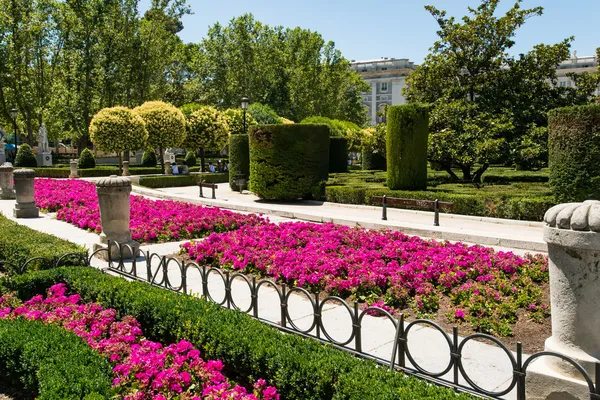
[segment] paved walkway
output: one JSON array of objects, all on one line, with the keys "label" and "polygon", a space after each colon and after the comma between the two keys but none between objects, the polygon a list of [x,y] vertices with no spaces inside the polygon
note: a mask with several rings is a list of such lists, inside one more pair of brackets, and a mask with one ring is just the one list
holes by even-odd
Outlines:
[{"label": "paved walkway", "polygon": [[[496,346],[471,340],[464,346],[462,361],[466,373],[477,385],[487,390],[499,391],[507,387],[512,378],[512,367],[506,354]],[[434,329],[421,325],[413,327],[408,336],[408,347],[415,361],[423,368],[433,373],[443,371],[450,360],[450,351],[446,340],[442,334]],[[3,215],[25,226],[60,237],[91,249],[94,243],[99,242],[99,235],[79,229],[72,225],[55,219],[53,215],[42,214],[38,219],[16,219],[12,217],[13,200],[0,200],[0,211]],[[362,324],[362,337],[363,351],[386,360],[391,359],[395,331],[392,323],[387,319],[365,315]],[[352,325],[351,318],[346,308],[330,301],[323,309],[322,315],[323,323],[329,334],[335,340],[343,342],[350,336]],[[308,329],[311,325],[314,317],[311,304],[304,296],[292,294],[289,303],[290,319],[301,329]],[[259,317],[276,323],[280,322],[279,298],[275,290],[264,285],[259,292]],[[232,294],[235,303],[242,309],[248,308],[250,301],[249,286],[240,278],[233,281]],[[162,255],[170,255],[177,252],[181,242],[141,246],[143,250]],[[209,281],[209,291],[211,296],[219,302],[225,294],[223,281],[218,274],[211,274]],[[191,292],[197,295],[202,294],[202,285],[199,273],[192,272],[187,277],[188,287]],[[180,270],[174,262],[168,265],[169,280],[176,286],[181,282]],[[94,258],[92,265],[98,268],[106,268],[107,262]],[[145,268],[138,268],[138,275],[145,279]],[[152,268],[158,268],[159,259],[153,257]],[[516,395],[514,390],[504,398],[515,399]],[[452,371],[442,378],[452,380]],[[138,263],[145,266],[145,259],[139,258]],[[465,380],[461,378],[459,382],[466,384]],[[131,261],[124,266],[131,266]],[[407,360],[407,367],[412,365]]]},{"label": "paved walkway", "polygon": [[[543,239],[543,224],[538,222],[522,221],[468,216],[440,213],[440,227],[433,227],[433,212],[406,210],[388,208],[388,221],[381,221],[381,207],[350,205],[314,201],[279,203],[262,201],[248,191],[241,194],[230,189],[227,183],[218,185],[216,200],[208,198],[200,198],[198,186],[157,189],[151,189],[138,186],[133,187],[134,193],[157,198],[177,200],[247,212],[261,213],[266,215],[317,222],[331,222],[343,225],[363,227],[373,229],[391,229],[400,230],[407,234],[430,238],[479,244],[489,246],[537,252],[547,252],[547,246]],[[204,189],[205,196],[211,196],[210,190]]]}]

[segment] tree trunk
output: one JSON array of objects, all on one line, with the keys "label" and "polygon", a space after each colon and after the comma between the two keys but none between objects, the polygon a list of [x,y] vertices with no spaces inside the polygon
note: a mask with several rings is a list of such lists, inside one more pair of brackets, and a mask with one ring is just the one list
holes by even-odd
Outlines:
[{"label": "tree trunk", "polygon": [[122,171],[123,159],[123,153],[121,152],[118,153],[119,157],[119,176],[121,176],[123,175]]},{"label": "tree trunk", "polygon": [[484,163],[474,174],[472,180],[473,183],[480,184],[481,182],[481,178],[483,174],[489,167],[489,163]]},{"label": "tree trunk", "polygon": [[452,171],[451,166],[444,166],[444,170],[451,176],[452,181],[456,182],[460,181],[459,177]]},{"label": "tree trunk", "polygon": [[463,181],[468,182],[472,180],[471,171],[471,166],[469,165],[467,166],[461,166],[461,168],[463,176]]},{"label": "tree trunk", "polygon": [[158,160],[162,170],[163,172],[165,168],[164,164],[164,160],[163,149],[162,144],[159,144],[159,153]]},{"label": "tree trunk", "polygon": [[200,149],[201,167],[201,172],[206,172],[205,169],[205,154],[204,147],[201,147]]},{"label": "tree trunk", "polygon": [[87,148],[88,143],[88,139],[87,136],[82,136],[77,140],[77,144],[78,148],[77,151],[79,156],[83,150],[83,149]]}]

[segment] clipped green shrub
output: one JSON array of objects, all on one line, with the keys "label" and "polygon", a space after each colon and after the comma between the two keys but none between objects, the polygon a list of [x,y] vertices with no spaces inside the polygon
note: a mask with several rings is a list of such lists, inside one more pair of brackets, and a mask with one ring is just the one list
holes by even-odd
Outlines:
[{"label": "clipped green shrub", "polygon": [[247,134],[247,131],[250,126],[258,124],[256,121],[249,112],[246,112],[246,121],[245,126],[246,130],[244,130],[244,113],[242,109],[226,109],[223,114],[227,121],[229,135]]},{"label": "clipped green shrub", "polygon": [[20,299],[27,299],[46,290],[56,282],[64,282],[75,292],[81,295],[84,302],[97,302],[106,307],[116,309],[120,315],[133,315],[139,322],[147,338],[164,343],[173,343],[185,338],[195,345],[206,359],[221,359],[227,367],[227,376],[239,382],[248,382],[260,377],[276,387],[282,399],[296,400],[345,399],[349,400],[380,399],[392,398],[397,399],[429,398],[438,400],[451,399],[472,399],[470,395],[457,395],[451,390],[438,387],[427,382],[408,377],[400,373],[388,373],[373,362],[359,359],[350,354],[296,335],[282,335],[280,331],[253,319],[245,313],[224,309],[220,306],[191,296],[184,296],[139,282],[132,282],[105,274],[95,269],[76,267],[43,271],[16,277],[6,283],[7,288],[15,290]]},{"label": "clipped green shrub", "polygon": [[228,138],[228,129],[227,120],[222,112],[213,107],[207,106],[202,106],[191,113],[187,120],[187,134],[186,139],[182,145],[186,149],[194,151],[201,148],[205,150],[209,150],[220,151],[226,146]]},{"label": "clipped green shrub", "polygon": [[188,151],[185,157],[184,161],[185,165],[186,165],[191,168],[192,167],[196,166],[197,162],[196,156],[195,152],[191,151]]},{"label": "clipped green shrub", "polygon": [[588,200],[600,200],[600,104],[555,109],[549,112],[549,165],[550,171],[549,180],[551,188],[558,202],[576,202]]},{"label": "clipped green shrub", "polygon": [[428,112],[426,106],[414,104],[399,105],[388,108],[387,120],[386,153],[388,179],[387,177],[388,188],[396,190],[424,190],[427,186],[427,161],[428,139],[429,132],[428,127]]},{"label": "clipped green shrub", "polygon": [[231,135],[229,138],[229,184],[231,189],[235,191],[239,191],[239,187],[235,183],[235,176],[238,174],[244,174],[248,180],[250,177],[250,164],[249,143],[249,139],[248,135],[241,135]]},{"label": "clipped green shrub", "polygon": [[15,167],[37,167],[37,161],[32,149],[29,145],[25,143],[20,145],[17,152],[15,159]]},{"label": "clipped green shrub", "polygon": [[159,148],[162,156],[162,150],[172,147],[179,147],[186,138],[186,120],[184,114],[177,108],[170,104],[160,101],[149,101],[137,107],[132,111],[141,117],[145,123],[148,134],[147,144],[153,148]]},{"label": "clipped green shrub", "polygon": [[83,248],[75,244],[48,234],[42,233],[14,222],[0,215],[0,264],[9,274],[21,272],[18,270],[28,260],[38,257],[40,257],[46,260],[35,260],[27,265],[27,270],[34,270],[51,268],[61,257],[67,254],[73,253],[74,257],[69,257],[62,260],[61,265],[73,265],[80,264],[82,259],[87,258],[87,251]]},{"label": "clipped green shrub", "polygon": [[160,176],[155,176],[141,177],[138,185],[153,188],[178,187],[192,186],[197,185],[200,179],[205,183],[224,183],[228,182],[229,176],[227,173],[208,173],[203,174]]},{"label": "clipped green shrub", "polygon": [[258,103],[253,103],[249,105],[247,112],[250,114],[257,124],[263,125],[268,124],[282,124],[282,120],[272,108],[267,105],[265,105]]},{"label": "clipped green shrub", "polygon": [[157,160],[156,155],[154,149],[146,149],[143,154],[142,159],[142,163],[140,164],[144,167],[156,167],[157,163]]},{"label": "clipped green shrub", "polygon": [[86,169],[95,168],[96,164],[96,161],[94,156],[92,152],[87,148],[85,148],[81,153],[78,162],[78,168],[81,169]]},{"label": "clipped green shrub", "polygon": [[82,399],[109,398],[111,394],[112,372],[106,358],[88,346],[82,339],[58,326],[45,324],[39,321],[17,319],[15,320],[0,320],[0,374],[4,383],[21,390],[20,395],[35,397],[40,400],[49,399]]},{"label": "clipped green shrub", "polygon": [[97,149],[108,152],[135,151],[143,147],[148,139],[148,133],[144,120],[138,115],[131,110],[125,107],[114,107],[101,109],[93,118],[89,126],[90,135],[90,139]]},{"label": "clipped green shrub", "polygon": [[324,182],[328,178],[329,160],[329,128],[325,125],[282,124],[251,127],[249,137],[250,161],[250,185],[249,189],[263,199],[272,200],[289,200],[317,198],[322,196]]},{"label": "clipped green shrub", "polygon": [[329,153],[329,173],[342,173],[348,171],[348,141],[344,138],[339,138],[334,137],[330,138]]},{"label": "clipped green shrub", "polygon": [[378,170],[387,171],[387,161],[385,155],[380,153],[376,153],[371,151],[363,150],[362,155],[362,170]]}]

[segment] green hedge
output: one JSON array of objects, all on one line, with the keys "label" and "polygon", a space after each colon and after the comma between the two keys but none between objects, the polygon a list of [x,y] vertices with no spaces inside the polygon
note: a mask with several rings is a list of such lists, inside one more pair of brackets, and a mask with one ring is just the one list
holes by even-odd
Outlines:
[{"label": "green hedge", "polygon": [[32,149],[28,144],[24,143],[19,146],[14,163],[15,167],[21,167],[30,168],[37,167],[37,160],[35,155]]},{"label": "green hedge", "polygon": [[396,190],[425,190],[427,186],[427,157],[429,129],[428,124],[428,111],[426,106],[413,104],[399,105],[388,108],[387,118],[386,153],[388,178],[387,176],[388,188]]},{"label": "green hedge", "polygon": [[387,171],[387,161],[385,156],[379,153],[375,153],[370,151],[362,151],[362,170],[378,170]]},{"label": "green hedge", "polygon": [[249,138],[250,158],[250,185],[249,189],[263,199],[272,200],[292,200],[313,198],[318,199],[322,197],[324,184],[328,177],[329,161],[329,128],[325,125],[291,124],[289,125],[270,125],[254,126],[250,128]]},{"label": "green hedge", "polygon": [[[120,168],[112,166],[96,166],[95,168],[87,169],[79,169],[77,174],[81,177],[100,177],[114,175],[120,175]],[[60,167],[48,167],[46,168],[33,168],[36,172],[36,177],[49,178],[68,178],[70,174],[70,168]],[[144,175],[161,174],[162,172],[161,167],[130,167],[130,175]]]},{"label": "green hedge", "polygon": [[193,186],[198,184],[199,179],[206,183],[227,183],[229,177],[227,173],[214,173],[208,174],[175,175],[150,177],[141,177],[139,181],[139,185],[151,188],[182,187],[189,186]]},{"label": "green hedge", "polygon": [[40,400],[87,399],[110,398],[111,394],[112,371],[105,357],[99,354],[73,333],[54,325],[46,325],[42,322],[19,319],[13,321],[0,319],[0,373],[3,383],[20,390],[19,394],[26,398],[31,396]]},{"label": "green hedge", "polygon": [[454,214],[534,221],[542,221],[546,210],[557,204],[552,196],[544,196],[535,198],[525,197],[494,197],[490,198],[489,194],[475,195],[449,193],[429,191],[407,191],[340,186],[326,186],[326,201],[345,204],[355,204],[370,205],[371,196],[381,196],[425,200],[438,200],[454,203],[455,209]]},{"label": "green hedge", "polygon": [[549,114],[549,153],[550,185],[556,198],[560,202],[576,202],[588,200],[600,200],[600,104],[571,107],[551,110]]},{"label": "green hedge", "polygon": [[239,187],[235,183],[235,175],[243,173],[248,181],[250,177],[250,165],[249,142],[249,138],[247,134],[237,134],[235,135],[230,135],[229,150],[229,184],[231,189],[235,191],[239,191]]},{"label": "green hedge", "polygon": [[149,149],[145,150],[142,156],[142,166],[145,167],[156,167],[157,163],[156,153],[155,155],[154,149]]},{"label": "green hedge", "polygon": [[117,310],[120,315],[132,315],[138,319],[147,338],[164,343],[172,343],[185,338],[199,348],[205,358],[222,360],[227,367],[226,375],[237,382],[250,382],[263,377],[269,384],[277,387],[282,399],[291,400],[331,399],[360,400],[367,398],[376,399],[411,399],[420,398],[443,399],[467,399],[473,397],[465,395],[458,396],[452,391],[397,373],[391,373],[371,362],[358,359],[350,354],[295,335],[283,335],[277,330],[236,311],[226,310],[216,304],[170,292],[139,282],[131,282],[104,274],[92,268],[72,267],[37,272],[4,280],[4,286],[16,292],[20,299],[27,299],[46,290],[56,282],[64,282],[86,302],[93,301]]},{"label": "green hedge", "polygon": [[81,153],[78,162],[78,168],[81,169],[88,169],[95,168],[96,166],[96,161],[94,156],[92,152],[87,148],[85,148]]},{"label": "green hedge", "polygon": [[348,142],[346,138],[330,137],[329,152],[329,173],[343,173],[348,171]]},{"label": "green hedge", "polygon": [[[87,256],[87,251],[83,248],[65,240],[60,239],[52,235],[42,233],[19,224],[10,220],[3,216],[0,216],[0,260],[11,264],[5,264],[5,268],[7,272],[12,273],[18,272],[13,268],[22,266],[26,261],[35,257],[41,257],[51,260],[57,260],[65,254],[74,253],[78,255],[64,260],[64,265],[74,265],[73,262],[80,263],[82,258]],[[39,260],[28,265],[27,270],[46,269],[53,265],[46,262]]]}]

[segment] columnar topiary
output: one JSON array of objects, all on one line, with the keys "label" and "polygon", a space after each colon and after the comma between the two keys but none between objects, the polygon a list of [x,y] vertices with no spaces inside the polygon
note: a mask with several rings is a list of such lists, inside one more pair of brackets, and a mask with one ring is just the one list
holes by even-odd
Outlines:
[{"label": "columnar topiary", "polygon": [[258,124],[281,124],[282,120],[272,108],[267,105],[265,105],[258,103],[253,103],[248,107],[248,112],[254,119]]},{"label": "columnar topiary", "polygon": [[92,152],[87,148],[85,148],[81,153],[78,162],[78,168],[81,169],[88,169],[95,168],[96,164],[96,161],[94,156]]},{"label": "columnar topiary", "polygon": [[407,104],[388,108],[387,121],[386,150],[387,160],[387,183],[390,190],[424,190],[427,186],[427,156],[429,131],[428,126],[428,111],[426,106],[415,104]]},{"label": "columnar topiary", "polygon": [[183,145],[186,149],[194,151],[201,148],[205,150],[213,150],[220,151],[226,147],[228,139],[228,127],[226,118],[216,108],[208,106],[204,106],[191,113],[187,121],[187,135]]},{"label": "columnar topiary", "polygon": [[328,177],[329,161],[329,128],[323,125],[281,124],[283,125],[263,125],[252,127],[249,134],[250,162],[250,190],[255,193],[261,198],[271,200],[293,200],[301,198],[318,198],[322,195],[324,183]]},{"label": "columnar topiary", "polygon": [[195,152],[191,151],[188,151],[185,157],[184,161],[185,165],[186,165],[191,168],[192,167],[196,166],[197,160]]},{"label": "columnar topiary", "polygon": [[231,189],[237,191],[240,189],[235,183],[235,176],[242,173],[248,179],[250,175],[250,167],[249,142],[248,135],[231,135],[229,139],[229,184]]},{"label": "columnar topiary", "polygon": [[21,144],[18,149],[15,160],[15,167],[37,167],[37,161],[32,149],[28,144]]},{"label": "columnar topiary", "polygon": [[344,138],[334,138],[330,138],[329,161],[329,173],[343,173],[348,171],[348,141]]},{"label": "columnar topiary", "polygon": [[98,150],[109,152],[113,152],[134,151],[145,146],[148,137],[148,133],[143,119],[131,110],[124,107],[104,108],[94,116],[90,124],[90,138]]},{"label": "columnar topiary", "polygon": [[238,134],[246,134],[249,127],[257,124],[256,120],[252,116],[250,113],[246,112],[246,131],[244,131],[244,114],[242,109],[228,109],[223,113],[228,125],[229,134],[233,135]]},{"label": "columnar topiary", "polygon": [[186,137],[186,121],[183,113],[177,108],[167,103],[160,101],[152,101],[144,103],[140,106],[135,108],[134,112],[140,116],[146,124],[146,128],[148,131],[148,145],[153,148],[158,148],[160,159],[162,163],[163,151],[168,148],[181,146]]},{"label": "columnar topiary", "polygon": [[588,200],[600,200],[600,104],[556,109],[549,111],[549,150],[550,186],[558,202],[576,202]]},{"label": "columnar topiary", "polygon": [[142,166],[145,167],[156,167],[157,165],[157,160],[156,155],[154,149],[146,149],[143,154],[142,159]]}]

